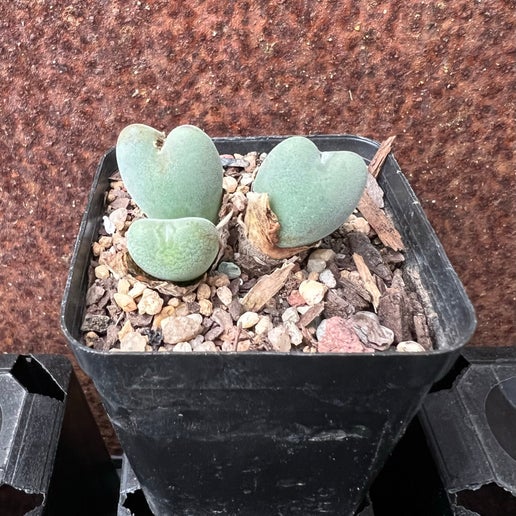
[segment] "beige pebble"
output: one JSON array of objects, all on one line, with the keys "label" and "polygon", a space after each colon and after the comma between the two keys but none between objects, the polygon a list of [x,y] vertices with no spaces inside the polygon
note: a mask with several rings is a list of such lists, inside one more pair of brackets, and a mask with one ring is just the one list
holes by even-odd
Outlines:
[{"label": "beige pebble", "polygon": [[142,295],[143,293],[147,287],[146,286],[143,282],[137,281],[133,285],[128,292],[128,296],[129,295],[135,299]]},{"label": "beige pebble", "polygon": [[98,241],[93,243],[92,248],[93,253],[95,256],[99,256],[102,252],[112,246],[112,237],[104,236],[100,237]]},{"label": "beige pebble", "polygon": [[182,302],[176,307],[175,313],[179,316],[186,316],[190,314],[190,311],[187,304]]},{"label": "beige pebble", "polygon": [[170,298],[167,304],[167,305],[171,306],[176,307],[180,305],[181,301],[180,299],[176,297],[171,297],[173,298]]},{"label": "beige pebble", "polygon": [[199,305],[199,313],[202,315],[206,316],[210,316],[213,312],[213,306],[212,302],[208,299],[203,298],[198,301]]},{"label": "beige pebble", "polygon": [[295,279],[299,282],[301,282],[307,279],[308,274],[306,270],[302,269],[303,270],[298,271],[293,274],[294,279]]},{"label": "beige pebble", "polygon": [[241,352],[249,351],[249,350],[251,346],[251,340],[249,339],[245,339],[243,340],[242,340],[237,343],[237,347],[236,351]]},{"label": "beige pebble", "polygon": [[240,326],[245,329],[250,328],[254,326],[259,322],[260,318],[259,314],[255,312],[249,311],[248,312],[244,312],[238,319],[237,321],[237,325],[241,325]]},{"label": "beige pebble", "polygon": [[194,338],[202,332],[202,325],[196,320],[190,317],[180,316],[172,316],[163,319],[161,322],[161,326],[163,335],[163,341],[167,344],[176,344],[180,342],[186,342]]},{"label": "beige pebble", "polygon": [[161,328],[161,322],[164,318],[169,317],[175,315],[175,307],[166,305],[161,311],[161,312],[154,317],[152,326],[154,329]]},{"label": "beige pebble", "polygon": [[124,337],[130,333],[132,333],[134,330],[130,321],[128,320],[127,320],[122,327],[118,333],[118,339],[121,341]]},{"label": "beige pebble", "polygon": [[231,315],[226,311],[219,307],[218,307],[213,310],[212,319],[220,326],[226,331],[233,327],[233,321]]},{"label": "beige pebble", "polygon": [[357,231],[368,235],[371,229],[369,224],[366,219],[362,217],[358,217],[352,214],[344,224],[343,226],[346,231]]},{"label": "beige pebble", "polygon": [[234,352],[235,350],[235,346],[233,342],[231,341],[223,341],[221,347],[221,351],[226,352]]},{"label": "beige pebble", "polygon": [[109,268],[105,265],[100,265],[96,267],[95,268],[95,277],[99,279],[106,279],[109,277],[110,273]]},{"label": "beige pebble", "polygon": [[135,331],[129,333],[122,338],[120,342],[120,350],[125,351],[140,352],[145,351],[148,339],[144,336],[137,332],[133,332]]},{"label": "beige pebble", "polygon": [[120,293],[116,292],[114,296],[115,303],[125,312],[129,312],[136,311],[137,307],[136,303],[132,297],[127,294]]},{"label": "beige pebble", "polygon": [[237,191],[231,198],[231,202],[236,212],[243,212],[245,209],[247,205],[247,200],[244,192],[240,191]]},{"label": "beige pebble", "polygon": [[216,294],[218,298],[225,306],[229,306],[230,305],[233,298],[233,295],[231,291],[228,286],[222,286],[217,288],[216,293]]},{"label": "beige pebble", "polygon": [[287,328],[283,325],[279,325],[271,329],[267,334],[268,339],[274,350],[280,352],[289,352],[291,349],[291,341],[289,333]]},{"label": "beige pebble", "polygon": [[137,306],[139,315],[143,315],[145,314],[152,315],[156,315],[160,313],[162,309],[164,301],[155,290],[147,288],[142,292],[141,298]]},{"label": "beige pebble", "polygon": [[272,329],[273,325],[271,320],[269,316],[260,316],[259,320],[256,324],[254,329],[257,335],[262,335],[266,333]]},{"label": "beige pebble", "polygon": [[187,294],[186,293],[183,297],[182,295],[182,300],[184,303],[188,303],[195,302],[197,297],[195,292],[191,292]]},{"label": "beige pebble", "polygon": [[197,300],[199,301],[203,299],[206,299],[204,300],[210,299],[211,295],[211,287],[206,283],[202,283],[198,286],[196,296],[197,294]]},{"label": "beige pebble", "polygon": [[309,260],[321,260],[325,262],[325,263],[329,263],[335,259],[336,253],[332,249],[321,248],[317,249],[316,249],[310,253]]},{"label": "beige pebble", "polygon": [[224,176],[223,179],[223,187],[226,192],[231,193],[235,192],[238,186],[238,182],[237,181],[234,177],[230,176]]},{"label": "beige pebble", "polygon": [[328,289],[326,285],[317,281],[309,280],[305,280],[300,284],[299,288],[299,292],[302,297],[308,305],[314,305],[322,301]]},{"label": "beige pebble", "polygon": [[192,350],[195,352],[217,352],[218,350],[213,341],[205,341],[197,343],[196,343],[192,346]]},{"label": "beige pebble", "polygon": [[98,342],[100,338],[98,334],[92,331],[88,331],[84,336],[85,343],[87,347],[94,347],[97,342]]},{"label": "beige pebble", "polygon": [[301,331],[295,323],[291,321],[288,321],[284,323],[284,324],[288,331],[291,342],[294,346],[299,346],[303,341],[303,335]]},{"label": "beige pebble", "polygon": [[117,293],[126,295],[128,294],[131,287],[129,280],[125,278],[122,278],[118,281],[117,286]]},{"label": "beige pebble", "polygon": [[426,351],[424,347],[420,344],[414,341],[404,341],[399,343],[396,347],[396,351],[401,352],[424,352]]},{"label": "beige pebble", "polygon": [[192,352],[192,348],[189,342],[180,342],[176,344],[173,349],[174,352]]},{"label": "beige pebble", "polygon": [[213,275],[208,277],[208,284],[217,288],[220,287],[225,286],[229,286],[230,282],[229,278],[226,274],[220,273],[216,273]]}]

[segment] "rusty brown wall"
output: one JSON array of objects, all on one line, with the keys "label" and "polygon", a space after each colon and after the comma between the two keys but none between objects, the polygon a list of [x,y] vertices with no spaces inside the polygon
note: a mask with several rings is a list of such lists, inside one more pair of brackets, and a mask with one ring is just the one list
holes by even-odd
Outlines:
[{"label": "rusty brown wall", "polygon": [[0,352],[68,352],[59,328],[59,307],[72,248],[99,155],[115,144],[117,134],[127,123],[142,122],[167,131],[182,122],[199,125],[211,135],[354,133],[380,140],[398,134],[394,151],[443,243],[476,308],[480,324],[472,345],[515,344],[516,292],[515,126],[516,108],[516,2],[512,0],[471,0],[403,2],[335,0],[191,0],[91,1],[82,0],[16,0],[0,3],[0,310]]}]

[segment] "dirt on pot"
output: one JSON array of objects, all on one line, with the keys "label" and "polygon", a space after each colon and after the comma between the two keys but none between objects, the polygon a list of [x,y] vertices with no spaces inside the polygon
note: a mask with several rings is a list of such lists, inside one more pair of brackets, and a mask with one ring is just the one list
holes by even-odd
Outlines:
[{"label": "dirt on pot", "polygon": [[225,172],[223,183],[224,195],[220,215],[221,251],[212,269],[194,283],[180,285],[147,277],[132,261],[127,251],[125,233],[132,222],[143,215],[126,191],[119,174],[112,175],[110,189],[106,196],[105,215],[97,239],[93,244],[85,317],[81,328],[86,345],[100,351],[123,352],[240,352],[253,351],[322,353],[329,352],[347,352],[374,353],[392,350],[403,352],[420,352],[432,349],[432,338],[423,304],[411,281],[405,281],[403,244],[383,205],[383,193],[375,179],[394,139],[388,139],[369,165],[368,185],[356,211],[343,226],[315,246],[288,259],[272,260],[262,254],[245,240],[245,217],[249,192],[256,172],[265,155],[251,152],[245,155],[222,155],[221,159]]}]

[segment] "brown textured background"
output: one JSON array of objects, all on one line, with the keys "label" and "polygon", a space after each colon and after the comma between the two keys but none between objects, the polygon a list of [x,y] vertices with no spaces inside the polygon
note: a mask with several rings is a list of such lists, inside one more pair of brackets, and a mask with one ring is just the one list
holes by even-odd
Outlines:
[{"label": "brown textured background", "polygon": [[[479,325],[471,345],[515,345],[516,297],[515,119],[516,115],[516,4],[515,0],[471,0],[406,2],[307,0],[236,1],[232,0],[156,1],[16,0],[0,3],[0,218],[0,352],[48,352],[69,354],[59,328],[59,309],[71,252],[95,168],[102,153],[114,145],[119,131],[128,123],[141,122],[166,131],[181,123],[196,123],[212,136],[277,134],[354,133],[380,140],[396,133],[395,153],[476,307]],[[96,413],[110,436],[89,383],[80,375]]]}]

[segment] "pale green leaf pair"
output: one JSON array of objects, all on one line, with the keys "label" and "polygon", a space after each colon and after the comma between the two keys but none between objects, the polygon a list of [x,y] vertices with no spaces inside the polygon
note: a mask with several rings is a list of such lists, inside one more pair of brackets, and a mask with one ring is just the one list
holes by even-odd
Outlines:
[{"label": "pale green leaf pair", "polygon": [[218,253],[219,247],[218,231],[215,226],[222,197],[222,183],[223,171],[217,150],[212,140],[197,127],[186,125],[175,128],[166,139],[164,134],[150,127],[140,124],[132,124],[123,129],[118,138],[116,152],[120,174],[129,193],[148,218],[133,221],[127,233],[128,251],[135,262],[147,273],[160,279],[180,282],[194,279],[202,274],[210,267]]},{"label": "pale green leaf pair", "polygon": [[[187,281],[197,278],[210,267],[218,253],[219,245],[218,233],[215,226],[222,196],[222,181],[223,171],[217,150],[211,139],[197,127],[187,125],[176,127],[165,140],[165,135],[145,125],[135,124],[125,128],[119,136],[116,149],[119,170],[129,193],[148,218],[134,221],[127,232],[128,250],[135,262],[146,272],[161,279],[176,281]],[[341,151],[321,153],[311,141],[303,137],[291,137],[278,144],[268,155],[260,167],[253,185],[253,191],[268,194],[271,208],[280,222],[279,247],[291,248],[311,244],[332,233],[346,220],[358,204],[366,183],[367,168],[361,156],[351,152]]]},{"label": "pale green leaf pair", "polygon": [[313,142],[304,137],[294,136],[279,143],[268,155],[260,167],[253,184],[253,191],[260,193],[268,193],[270,206],[280,222],[279,242],[278,247],[291,248],[312,244],[330,234],[343,224],[356,207],[365,188],[367,177],[367,167],[363,159],[356,153],[345,151],[320,152]]}]

